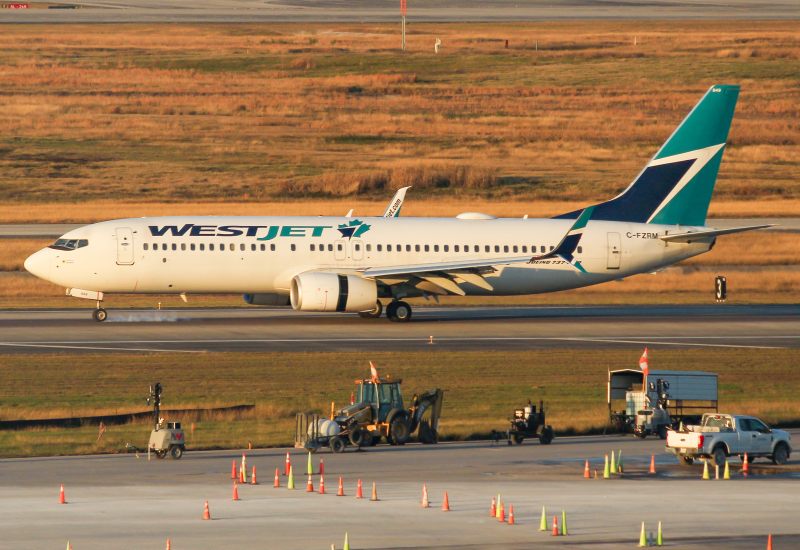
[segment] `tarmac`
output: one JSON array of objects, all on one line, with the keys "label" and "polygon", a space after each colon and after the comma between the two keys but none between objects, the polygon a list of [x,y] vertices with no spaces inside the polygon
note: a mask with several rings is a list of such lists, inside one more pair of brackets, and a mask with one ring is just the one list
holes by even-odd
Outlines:
[{"label": "tarmac", "polygon": [[525,350],[566,348],[573,349],[626,349],[654,346],[684,348],[791,348],[800,348],[800,305],[720,305],[697,306],[475,307],[416,307],[410,323],[395,323],[385,319],[363,319],[354,314],[296,312],[290,308],[115,310],[110,307],[108,320],[99,324],[92,319],[90,310],[58,310],[0,311],[0,354],[21,353],[216,352],[323,351]]},{"label": "tarmac", "polygon": [[[314,494],[306,492],[306,453],[293,449],[187,452],[181,461],[148,459],[146,454],[0,460],[0,549],[64,547],[69,540],[74,550],[121,548],[163,548],[169,537],[172,548],[200,550],[241,548],[295,550],[341,548],[347,531],[351,548],[495,548],[503,550],[576,547],[596,549],[635,548],[643,520],[650,534],[661,520],[667,546],[685,549],[765,549],[768,534],[773,534],[775,550],[799,547],[800,527],[796,519],[800,462],[795,457],[784,467],[774,467],[763,459],[751,466],[752,474],[743,478],[739,459],[731,459],[732,480],[701,480],[702,466],[682,467],[664,448],[662,440],[596,436],[558,438],[549,446],[527,441],[517,447],[489,441],[375,447],[359,453],[350,448],[338,456],[325,449],[313,455],[315,473],[324,459],[326,495],[319,495],[319,475],[313,475]],[[259,484],[238,486],[240,501],[232,501],[231,463],[246,452],[248,470],[256,466]],[[622,453],[625,473],[602,480],[604,457],[612,452]],[[491,500],[500,493],[506,515],[514,506],[515,526],[489,517]],[[291,456],[297,490],[288,491],[286,476],[279,477],[280,488],[272,488],[276,467],[282,474],[287,451]],[[553,515],[560,519],[566,511],[569,536],[555,537],[551,534]],[[427,485],[431,508],[420,507],[423,484]],[[598,479],[583,479],[585,459],[590,461],[591,476],[598,469]],[[547,514],[548,532],[538,532],[543,505]],[[362,479],[365,499],[355,499],[357,479]],[[212,521],[202,521],[204,502],[208,501]],[[340,475],[343,480],[345,497],[335,497]],[[651,454],[656,456],[656,475],[648,474]],[[58,504],[60,484],[65,486],[66,505]],[[452,511],[441,511],[445,490]],[[373,481],[380,501],[370,502]]]}]

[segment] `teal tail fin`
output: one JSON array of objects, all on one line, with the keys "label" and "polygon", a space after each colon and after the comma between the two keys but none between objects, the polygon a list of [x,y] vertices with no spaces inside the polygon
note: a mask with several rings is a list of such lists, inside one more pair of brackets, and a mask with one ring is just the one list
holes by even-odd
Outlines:
[{"label": "teal tail fin", "polygon": [[[614,199],[597,205],[592,215],[592,220],[602,220],[679,225],[704,225],[739,93],[739,86],[723,85],[713,85],[626,190]],[[575,220],[582,211],[576,211],[557,217]]]}]

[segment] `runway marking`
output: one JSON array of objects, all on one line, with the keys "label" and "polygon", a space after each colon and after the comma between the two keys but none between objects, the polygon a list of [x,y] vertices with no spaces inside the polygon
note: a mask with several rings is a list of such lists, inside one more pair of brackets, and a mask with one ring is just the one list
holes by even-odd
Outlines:
[{"label": "runway marking", "polygon": [[[672,342],[660,341],[657,343],[664,345],[691,346],[714,347],[753,349],[786,349],[785,347],[777,346],[757,346],[730,344],[697,343],[685,342]],[[647,339],[635,340],[605,339],[579,338],[561,338],[561,340],[588,341],[618,343],[626,343],[641,344],[651,341]]]},{"label": "runway marking", "polygon": [[99,350],[124,351],[158,352],[171,353],[202,353],[203,350],[158,349],[146,348],[132,348],[110,347],[88,346],[81,346],[61,344],[62,345],[31,343],[0,343],[0,346],[15,347],[51,348],[60,349],[76,349]]}]

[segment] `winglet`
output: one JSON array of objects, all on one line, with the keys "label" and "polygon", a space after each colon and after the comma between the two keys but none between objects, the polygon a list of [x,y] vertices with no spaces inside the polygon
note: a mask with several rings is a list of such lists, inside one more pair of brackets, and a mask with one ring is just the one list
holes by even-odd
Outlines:
[{"label": "winglet", "polygon": [[588,223],[596,206],[590,206],[583,210],[570,229],[562,239],[558,246],[552,251],[542,256],[535,257],[531,259],[530,263],[540,260],[554,257],[558,257],[574,266],[581,271],[585,272],[579,262],[575,260],[573,255],[581,239],[584,230]]},{"label": "winglet", "polygon": [[382,217],[399,217],[400,212],[407,190],[411,188],[411,186],[407,186],[398,190],[393,198],[382,215]]}]

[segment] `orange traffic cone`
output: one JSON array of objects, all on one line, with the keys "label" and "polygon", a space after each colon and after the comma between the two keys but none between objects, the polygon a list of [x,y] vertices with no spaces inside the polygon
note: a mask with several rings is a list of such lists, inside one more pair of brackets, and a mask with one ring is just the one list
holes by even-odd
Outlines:
[{"label": "orange traffic cone", "polygon": [[505,522],[504,505],[501,501],[500,505],[500,509],[499,512],[498,521],[503,522]]},{"label": "orange traffic cone", "polygon": [[322,457],[320,460],[320,466],[319,471],[320,475],[324,475],[324,465]]},{"label": "orange traffic cone", "polygon": [[324,476],[321,475],[320,478],[320,485],[319,494],[326,494],[324,484]]},{"label": "orange traffic cone", "polygon": [[240,467],[239,476],[239,483],[243,484],[246,483],[245,476],[245,472],[243,467]]},{"label": "orange traffic cone", "polygon": [[771,533],[769,536],[768,534],[768,541],[767,550],[773,550],[772,539]]},{"label": "orange traffic cone", "polygon": [[748,472],[749,469],[748,464],[748,457],[746,452],[744,455],[744,457],[742,471],[743,472]]},{"label": "orange traffic cone", "polygon": [[554,536],[558,536],[559,534],[558,527],[557,516],[554,516],[553,526],[552,535]]},{"label": "orange traffic cone", "polygon": [[256,467],[254,465],[252,471],[251,485],[257,485],[256,471]]},{"label": "orange traffic cone", "polygon": [[235,459],[232,463],[232,466],[231,479],[237,479],[236,466],[236,464]]},{"label": "orange traffic cone", "polygon": [[205,507],[203,516],[203,520],[211,520],[211,518],[209,510],[209,505],[207,500],[205,503]]},{"label": "orange traffic cone", "polygon": [[307,492],[314,492],[314,490],[312,481],[312,477],[309,473],[308,479],[307,490]]},{"label": "orange traffic cone", "polygon": [[235,480],[233,486],[233,490],[232,499],[230,500],[236,501],[240,500],[238,496],[237,483]]},{"label": "orange traffic cone", "polygon": [[290,459],[288,451],[286,455],[285,472],[284,476],[288,476],[290,472]]},{"label": "orange traffic cone", "polygon": [[64,488],[63,484],[62,483],[60,490],[60,494],[59,503],[62,504],[66,504]]},{"label": "orange traffic cone", "polygon": [[168,539],[167,542],[166,546],[166,550],[170,550],[170,539]]},{"label": "orange traffic cone", "polygon": [[379,500],[377,496],[376,482],[373,482],[373,486],[372,497],[370,500],[371,501],[377,501]]},{"label": "orange traffic cone", "polygon": [[584,473],[583,477],[588,479],[588,478],[592,477],[590,476],[589,461],[587,460],[586,459]]},{"label": "orange traffic cone", "polygon": [[427,490],[426,484],[424,484],[423,489],[423,493],[422,502],[421,506],[424,508],[428,508],[429,504]]},{"label": "orange traffic cone", "polygon": [[280,487],[279,480],[279,469],[276,468],[274,483],[273,487]]},{"label": "orange traffic cone", "polygon": [[444,497],[442,511],[450,511],[449,505],[449,501],[447,492],[445,492]]},{"label": "orange traffic cone", "polygon": [[515,524],[514,520],[513,509],[513,505],[511,505],[510,508],[508,524],[510,525],[514,525]]},{"label": "orange traffic cone", "polygon": [[358,481],[357,487],[357,491],[356,498],[359,499],[363,498],[362,491],[362,483],[360,478]]},{"label": "orange traffic cone", "polygon": [[654,474],[656,473],[655,466],[655,462],[654,455],[651,455],[651,462],[649,474]]},{"label": "orange traffic cone", "polygon": [[492,503],[491,508],[490,517],[496,517],[496,502],[494,496],[492,499]]},{"label": "orange traffic cone", "polygon": [[339,486],[337,496],[344,496],[343,485],[342,477],[340,477],[339,482]]}]

